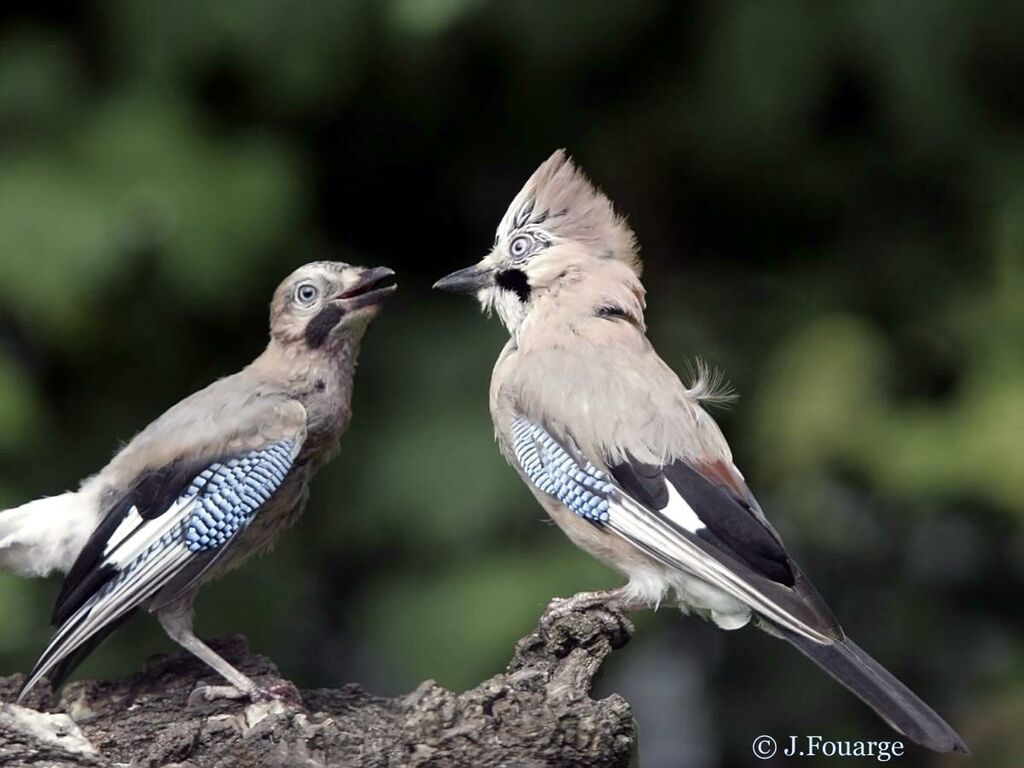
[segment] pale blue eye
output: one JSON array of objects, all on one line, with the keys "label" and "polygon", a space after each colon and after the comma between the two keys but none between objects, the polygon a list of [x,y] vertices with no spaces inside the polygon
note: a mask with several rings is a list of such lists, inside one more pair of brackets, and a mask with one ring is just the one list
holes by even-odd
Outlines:
[{"label": "pale blue eye", "polygon": [[511,257],[516,259],[525,257],[530,251],[533,245],[533,241],[532,237],[526,234],[520,234],[513,238],[509,246],[509,252]]},{"label": "pale blue eye", "polygon": [[295,293],[296,299],[299,303],[307,306],[313,304],[319,296],[319,289],[314,285],[310,283],[303,283],[298,286]]}]

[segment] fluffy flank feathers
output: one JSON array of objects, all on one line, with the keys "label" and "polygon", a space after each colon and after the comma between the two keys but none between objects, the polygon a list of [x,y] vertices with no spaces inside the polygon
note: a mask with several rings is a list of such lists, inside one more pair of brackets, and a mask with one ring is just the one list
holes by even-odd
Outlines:
[{"label": "fluffy flank feathers", "polygon": [[39,499],[9,510],[0,511],[0,568],[8,569],[24,576],[45,576],[55,571],[67,572],[97,524],[99,515],[98,500],[93,494],[81,491]]}]

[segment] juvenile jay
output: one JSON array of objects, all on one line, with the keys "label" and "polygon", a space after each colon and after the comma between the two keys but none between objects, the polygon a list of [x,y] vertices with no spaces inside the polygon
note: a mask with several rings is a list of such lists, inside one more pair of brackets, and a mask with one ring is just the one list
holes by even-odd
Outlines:
[{"label": "juvenile jay", "polygon": [[53,612],[54,635],[24,683],[19,701],[46,675],[55,690],[98,643],[141,607],[156,616],[169,636],[225,678],[231,687],[209,687],[208,696],[272,697],[202,642],[192,631],[192,603],[200,586],[272,546],[279,534],[297,520],[306,502],[310,478],[336,451],[350,420],[353,379],[362,336],[383,302],[394,290],[390,268],[367,269],[335,262],[315,262],[297,269],[275,290],[270,309],[270,341],[264,352],[243,370],[219,380],[178,403],[133,438],[99,473],[85,480],[77,491],[38,500],[0,513],[0,565],[24,575],[42,576],[54,571],[67,573]]},{"label": "juvenile jay", "polygon": [[716,394],[707,372],[688,388],[661,359],[646,336],[644,290],[634,234],[608,201],[560,150],[540,166],[512,202],[499,225],[492,250],[478,263],[439,280],[435,288],[475,296],[486,310],[495,312],[511,334],[493,370],[489,402],[500,450],[551,517],[576,545],[623,573],[629,582],[621,588],[553,601],[544,619],[581,606],[605,603],[627,610],[657,605],[668,599],[727,630],[751,623],[791,643],[859,697],[905,737],[935,751],[967,750],[965,743],[940,716],[846,636],[835,617],[787,551],[736,467],[722,432],[701,404]]}]

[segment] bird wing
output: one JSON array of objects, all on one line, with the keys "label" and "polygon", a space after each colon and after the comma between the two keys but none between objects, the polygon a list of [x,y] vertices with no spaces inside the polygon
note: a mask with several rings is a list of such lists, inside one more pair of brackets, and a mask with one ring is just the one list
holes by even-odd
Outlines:
[{"label": "bird wing", "polygon": [[600,528],[624,539],[659,562],[698,577],[744,602],[759,614],[815,642],[828,643],[843,635],[834,617],[785,550],[778,534],[768,523],[736,471],[715,461],[706,465],[681,459],[658,464],[644,463],[628,457],[596,466],[578,450],[570,437],[558,439],[542,424],[518,414],[512,421],[512,452],[523,473],[537,489],[554,497],[579,516]]},{"label": "bird wing", "polygon": [[36,664],[22,690],[22,696],[57,665],[62,676],[72,671],[61,660],[84,657],[75,652],[104,633],[149,599],[162,604],[172,599],[208,569],[230,546],[291,472],[305,436],[304,429],[289,436],[270,441],[257,448],[221,457],[198,467],[186,460],[177,460],[166,466],[143,474],[123,497],[114,504],[71,568],[56,602],[53,616],[56,632]]}]

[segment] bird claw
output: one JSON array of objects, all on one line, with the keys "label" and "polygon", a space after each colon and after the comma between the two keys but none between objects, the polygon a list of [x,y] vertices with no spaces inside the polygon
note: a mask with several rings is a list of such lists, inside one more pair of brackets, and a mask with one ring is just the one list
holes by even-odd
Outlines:
[{"label": "bird claw", "polygon": [[542,630],[547,632],[557,620],[572,612],[573,608],[570,604],[571,598],[564,598],[556,597],[551,599],[540,618],[539,625]]},{"label": "bird claw", "polygon": [[284,704],[295,706],[301,706],[303,702],[300,694],[297,688],[292,684],[288,682],[283,682],[267,688],[259,688],[249,697],[255,702],[265,702],[278,701]]},{"label": "bird claw", "polygon": [[189,694],[188,701],[188,706],[192,707],[202,703],[206,703],[221,700],[238,700],[249,698],[251,694],[236,687],[231,685],[199,685]]},{"label": "bird claw", "polygon": [[256,686],[251,690],[242,690],[232,685],[199,685],[190,694],[188,698],[188,706],[195,706],[199,704],[222,700],[248,700],[255,703],[267,703],[275,701],[294,706],[299,706],[303,703],[298,690],[292,683],[283,682],[266,688]]},{"label": "bird claw", "polygon": [[558,620],[574,612],[598,606],[616,609],[619,596],[618,591],[603,591],[601,592],[582,592],[567,598],[552,598],[541,617],[539,623],[540,628],[546,635]]}]

